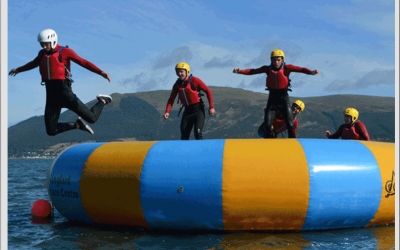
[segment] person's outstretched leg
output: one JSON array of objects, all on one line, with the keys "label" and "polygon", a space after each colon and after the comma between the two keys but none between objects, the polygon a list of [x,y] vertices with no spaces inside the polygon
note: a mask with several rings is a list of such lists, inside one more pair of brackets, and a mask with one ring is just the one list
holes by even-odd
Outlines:
[{"label": "person's outstretched leg", "polygon": [[85,121],[85,120],[89,122],[90,123],[95,123],[98,119],[102,111],[104,106],[112,102],[112,97],[107,95],[101,94],[100,94],[96,97],[98,101],[89,111],[86,105],[84,105],[77,97],[78,107],[76,113],[81,116],[76,120],[76,122],[77,128],[90,133],[90,134],[94,134],[94,132],[91,128]]},{"label": "person's outstretched leg", "polygon": [[98,119],[105,105],[106,105],[112,102],[112,100],[111,96],[103,95],[98,95],[97,98],[97,102],[89,111],[89,108],[83,103],[81,101],[74,93],[73,96],[66,106],[69,109],[77,114],[83,119],[89,123],[95,123]]}]

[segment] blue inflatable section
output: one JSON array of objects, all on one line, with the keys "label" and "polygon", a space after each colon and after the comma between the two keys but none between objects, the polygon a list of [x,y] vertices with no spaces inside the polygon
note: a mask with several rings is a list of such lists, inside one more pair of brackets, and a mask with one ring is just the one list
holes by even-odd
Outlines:
[{"label": "blue inflatable section", "polygon": [[342,140],[322,140],[298,139],[304,149],[309,168],[310,184],[310,196],[308,210],[302,230],[328,229],[352,227],[363,227],[373,218],[379,206],[381,197],[381,189],[382,185],[379,167],[373,154],[367,147],[358,141]]},{"label": "blue inflatable section", "polygon": [[188,141],[179,141],[157,142],[149,151],[144,162],[140,178],[140,198],[145,218],[151,228],[155,228],[168,229],[172,228],[179,229],[187,229],[189,224],[191,228],[197,228],[201,230],[223,230],[222,207],[222,163],[224,146],[225,140],[214,140],[200,141],[200,140],[195,143]]},{"label": "blue inflatable section", "polygon": [[[82,204],[80,196],[80,183],[82,170],[84,167],[85,163],[92,152],[97,148],[104,143],[88,143],[79,145],[79,147],[72,147],[68,149],[58,157],[50,170],[51,175],[49,177],[49,185],[48,190],[54,206],[58,208],[57,210],[65,217],[74,220],[92,223],[94,222],[87,216]],[[64,204],[68,201],[68,205]]]}]

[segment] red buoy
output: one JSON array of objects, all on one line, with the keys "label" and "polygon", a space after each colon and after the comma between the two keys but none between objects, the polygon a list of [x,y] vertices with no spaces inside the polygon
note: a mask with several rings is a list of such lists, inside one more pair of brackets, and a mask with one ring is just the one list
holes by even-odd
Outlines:
[{"label": "red buoy", "polygon": [[51,205],[48,201],[43,199],[38,199],[40,200],[36,200],[33,204],[31,210],[33,216],[41,218],[46,218],[50,217],[52,213],[52,209]]}]

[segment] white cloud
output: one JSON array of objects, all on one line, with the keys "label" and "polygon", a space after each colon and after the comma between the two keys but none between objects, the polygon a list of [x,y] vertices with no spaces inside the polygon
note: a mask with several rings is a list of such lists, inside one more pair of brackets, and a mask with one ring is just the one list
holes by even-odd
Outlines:
[{"label": "white cloud", "polygon": [[232,68],[239,64],[239,62],[231,58],[221,58],[213,57],[212,59],[204,64],[204,68],[219,68],[232,67]]},{"label": "white cloud", "polygon": [[336,80],[331,83],[327,86],[326,86],[325,90],[329,92],[345,92],[349,90],[365,89],[372,86],[387,85],[391,85],[394,87],[395,80],[394,75],[395,77],[395,70],[383,70],[375,69],[360,77],[362,78],[354,78],[346,80]]},{"label": "white cloud", "polygon": [[394,5],[395,1],[388,0],[384,1],[368,0],[355,0],[350,2],[338,2],[327,4],[319,9],[322,11],[319,17],[324,20],[333,23],[337,22],[342,23],[348,27],[360,28],[361,29],[384,36],[388,36],[390,37],[394,35],[395,21],[394,23],[395,10]]},{"label": "white cloud", "polygon": [[173,50],[170,54],[166,55],[163,55],[159,58],[157,60],[154,64],[153,70],[154,69],[163,69],[172,65],[176,65],[177,63],[182,61],[189,62],[193,57],[193,53],[191,49],[187,46],[183,46]]}]

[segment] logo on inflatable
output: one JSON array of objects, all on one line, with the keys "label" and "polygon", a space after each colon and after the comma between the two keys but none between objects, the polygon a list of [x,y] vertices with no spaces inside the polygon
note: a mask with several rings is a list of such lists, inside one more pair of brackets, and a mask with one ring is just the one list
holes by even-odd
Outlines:
[{"label": "logo on inflatable", "polygon": [[392,179],[387,181],[385,185],[385,189],[387,193],[385,196],[385,198],[389,198],[387,197],[391,196],[395,194],[395,185],[394,181],[395,177],[395,173],[396,172],[392,171]]}]

